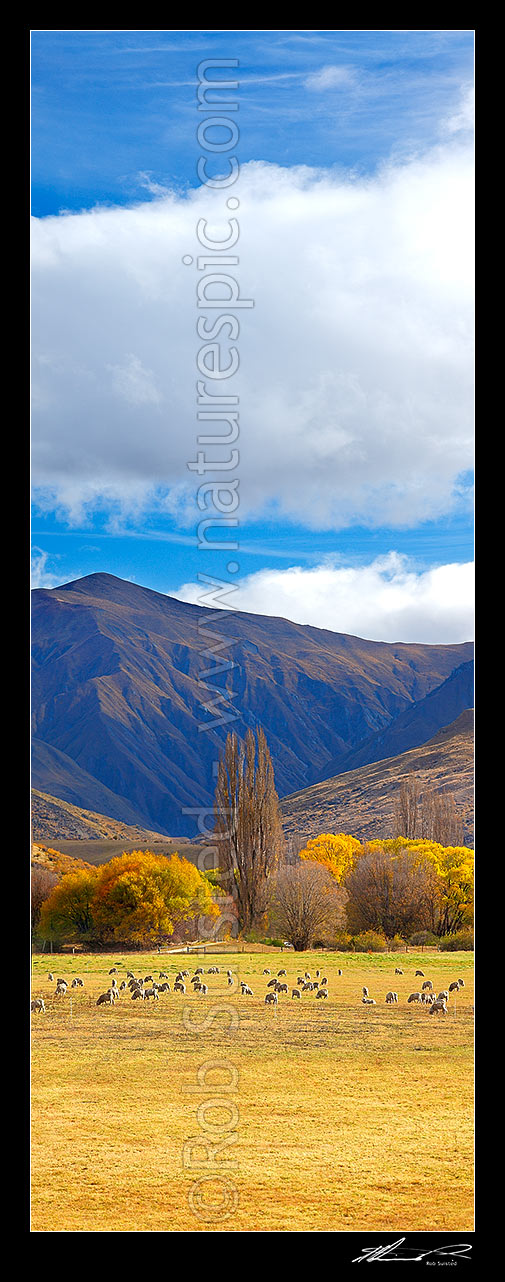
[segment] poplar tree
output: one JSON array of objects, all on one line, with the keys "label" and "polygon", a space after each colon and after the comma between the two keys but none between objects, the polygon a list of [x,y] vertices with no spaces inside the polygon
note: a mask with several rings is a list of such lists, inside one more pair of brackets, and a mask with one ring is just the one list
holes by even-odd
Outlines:
[{"label": "poplar tree", "polygon": [[240,931],[247,931],[259,925],[267,909],[270,876],[277,865],[283,848],[283,835],[278,798],[275,788],[273,766],[264,731],[259,727],[255,733],[249,729],[242,743],[234,732],[228,734],[223,755],[219,763],[214,805],[216,839],[219,843],[219,862],[227,882],[227,888],[235,901]]}]

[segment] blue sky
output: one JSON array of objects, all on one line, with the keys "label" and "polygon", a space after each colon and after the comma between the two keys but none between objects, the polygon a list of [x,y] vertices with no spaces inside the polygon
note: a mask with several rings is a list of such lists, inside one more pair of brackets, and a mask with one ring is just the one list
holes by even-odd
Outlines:
[{"label": "blue sky", "polygon": [[[385,639],[417,639],[396,633],[421,626],[412,598],[427,604],[426,640],[463,640],[469,625],[468,578],[455,570],[452,623],[444,612],[448,581],[434,572],[472,561],[471,453],[472,409],[470,193],[473,33],[469,31],[163,31],[35,31],[32,36],[32,206],[34,218],[34,582],[48,586],[101,569],[192,600],[197,572],[226,575],[226,555],[196,550],[196,510],[185,463],[196,451],[194,271],[181,266],[183,252],[194,252],[195,213],[204,199],[197,176],[196,66],[204,58],[237,58],[241,223],[240,290],[254,294],[255,310],[242,315],[240,392],[242,432],[239,523],[241,607],[275,612],[276,602],[304,622],[319,622],[322,582],[335,601],[322,626],[359,631],[361,620],[343,587],[346,570],[358,599],[365,584],[377,607],[376,631]],[[283,593],[293,568],[312,572],[300,582],[300,598]],[[386,617],[393,586],[397,597],[392,617]]]}]

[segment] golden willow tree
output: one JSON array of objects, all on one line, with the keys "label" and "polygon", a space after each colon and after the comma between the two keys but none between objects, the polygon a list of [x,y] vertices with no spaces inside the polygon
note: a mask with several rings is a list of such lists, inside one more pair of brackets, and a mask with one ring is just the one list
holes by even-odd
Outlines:
[{"label": "golden willow tree", "polygon": [[260,924],[267,910],[268,880],[278,863],[283,847],[283,834],[277,794],[275,788],[273,767],[265,735],[259,727],[255,733],[249,729],[242,743],[233,732],[227,736],[224,753],[219,763],[214,805],[216,838],[219,843],[219,863],[225,875],[229,891],[235,900],[240,931],[247,931]]}]

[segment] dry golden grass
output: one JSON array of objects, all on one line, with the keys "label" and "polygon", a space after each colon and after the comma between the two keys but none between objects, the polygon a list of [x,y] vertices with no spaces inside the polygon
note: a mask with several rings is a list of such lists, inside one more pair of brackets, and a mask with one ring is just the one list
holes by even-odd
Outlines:
[{"label": "dry golden grass", "polygon": [[[152,954],[34,958],[33,995],[44,997],[47,1013],[33,1016],[32,1231],[229,1231],[470,1231],[473,1227],[473,954],[432,953],[400,955],[296,954],[278,952],[189,957]],[[229,1177],[237,1189],[238,1204],[228,1218],[201,1219],[188,1200],[206,1170],[183,1166],[183,1149],[190,1139],[203,1136],[204,1117],[222,1140],[228,1124],[237,1140],[222,1151],[237,1162]],[[135,1002],[123,995],[115,1007],[96,1007],[96,997],[108,987],[110,966],[118,965],[118,983],[128,968],[141,976],[166,971],[171,981],[180,967],[220,965],[220,976],[205,976],[210,995],[162,993],[159,1002]],[[418,966],[439,991],[460,976],[466,982],[444,1018],[405,1000],[423,981],[413,979]],[[238,1084],[229,1097],[239,1110],[236,1120],[222,1107],[196,1116],[202,1101],[222,1097],[226,1071],[208,1072],[208,1090],[192,1094],[199,1068],[219,1058],[238,1071]],[[306,969],[328,975],[330,999],[323,1001],[308,993],[292,1001],[291,984]],[[285,966],[291,989],[274,1010],[264,1005],[266,965],[275,974]],[[86,985],[57,1000],[47,971],[69,979],[80,974]],[[254,997],[243,997],[225,984],[227,967],[253,987]],[[366,985],[378,1005],[367,1007],[361,1004],[361,986]],[[388,989],[398,991],[399,1005],[383,1004]],[[203,1160],[203,1149],[194,1147],[191,1160]],[[206,1019],[218,1004],[229,1011]],[[405,975],[394,976],[397,964]]]}]

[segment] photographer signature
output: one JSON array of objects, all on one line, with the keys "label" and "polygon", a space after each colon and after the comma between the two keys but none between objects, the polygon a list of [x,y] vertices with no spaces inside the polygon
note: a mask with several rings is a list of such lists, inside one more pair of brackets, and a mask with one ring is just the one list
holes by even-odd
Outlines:
[{"label": "photographer signature", "polygon": [[468,1258],[472,1248],[470,1244],[460,1243],[450,1244],[429,1250],[421,1250],[417,1247],[403,1246],[406,1237],[402,1237],[392,1244],[378,1247],[366,1247],[362,1249],[362,1254],[355,1258],[352,1262],[390,1261],[407,1260],[415,1262],[424,1260],[430,1256]]}]

